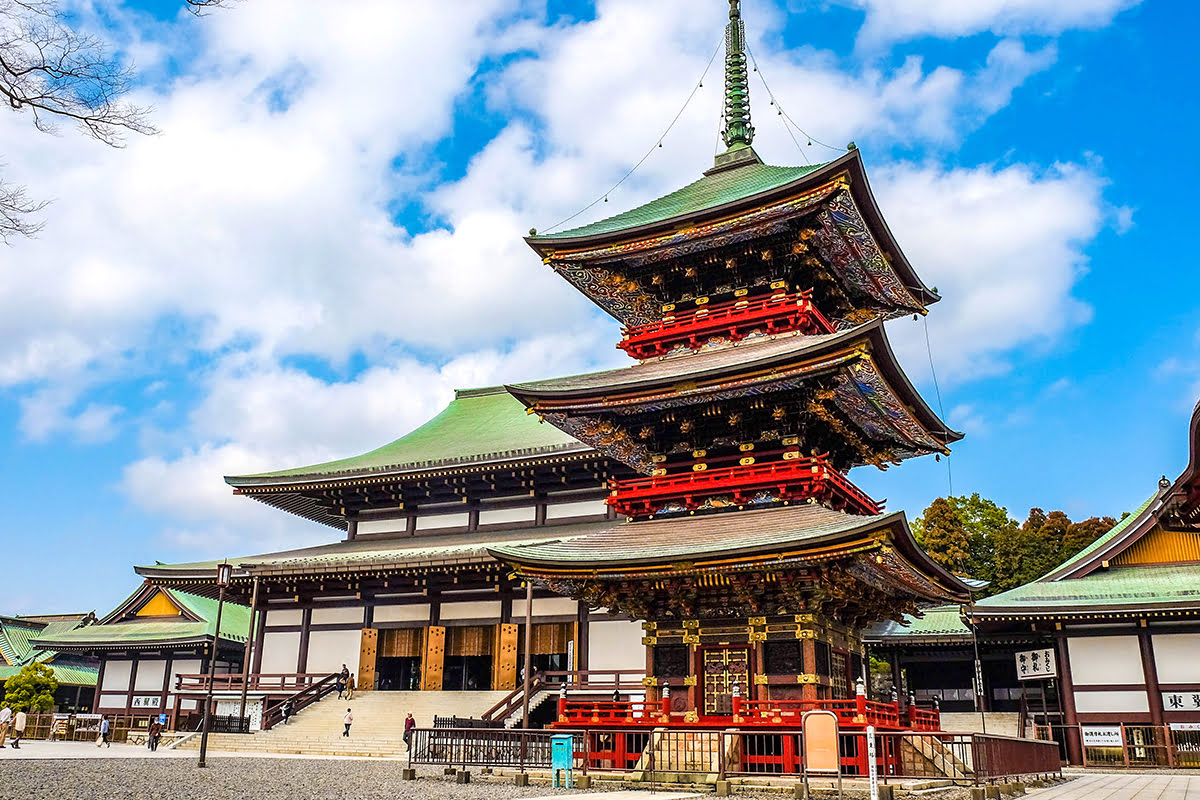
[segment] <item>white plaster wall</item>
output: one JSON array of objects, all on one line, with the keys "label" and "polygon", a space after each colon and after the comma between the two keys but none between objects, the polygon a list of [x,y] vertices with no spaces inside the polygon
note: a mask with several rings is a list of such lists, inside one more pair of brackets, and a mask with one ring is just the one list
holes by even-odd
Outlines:
[{"label": "white plaster wall", "polygon": [[1190,633],[1156,634],[1151,637],[1159,683],[1200,683],[1200,634]]},{"label": "white plaster wall", "polygon": [[452,513],[447,514],[424,516],[418,516],[416,522],[418,530],[428,530],[459,527],[466,527],[469,523],[469,513]]},{"label": "white plaster wall", "polygon": [[351,607],[313,608],[311,616],[311,624],[328,624],[343,623],[362,624],[364,620],[364,606]]},{"label": "white plaster wall", "polygon": [[1100,636],[1067,638],[1072,680],[1076,686],[1095,684],[1144,684],[1145,680],[1137,636]]},{"label": "white plaster wall", "polygon": [[501,601],[495,600],[493,601],[483,601],[444,603],[440,606],[440,617],[441,621],[468,619],[495,619],[498,623],[501,612]]},{"label": "white plaster wall", "polygon": [[139,660],[135,677],[134,689],[138,692],[161,692],[167,664],[166,660],[143,661]]},{"label": "white plaster wall", "polygon": [[402,605],[376,606],[373,613],[373,619],[375,623],[397,622],[428,622],[430,614],[430,606],[427,602],[422,604]]},{"label": "white plaster wall", "polygon": [[1149,711],[1148,697],[1146,691],[1077,691],[1074,694],[1077,713],[1144,713]]},{"label": "white plaster wall", "polygon": [[125,709],[127,704],[127,696],[123,694],[117,695],[110,695],[102,694],[100,698],[100,709]]},{"label": "white plaster wall", "polygon": [[645,647],[642,643],[643,632],[640,622],[628,621],[589,621],[588,630],[588,664],[590,670],[612,670],[617,669],[644,670],[646,665]]},{"label": "white plaster wall", "polygon": [[201,659],[186,659],[184,660],[177,660],[173,661],[171,666],[173,677],[171,684],[172,689],[174,686],[174,676],[185,674],[192,674],[190,675],[200,674],[201,670]]},{"label": "white plaster wall", "polygon": [[265,618],[267,626],[294,626],[301,625],[303,620],[303,613],[302,609],[291,608],[287,609],[269,609],[266,613]]},{"label": "white plaster wall", "polygon": [[481,509],[479,515],[479,525],[521,522],[533,522],[536,518],[536,506],[531,505],[519,507],[500,509]]},{"label": "white plaster wall", "polygon": [[580,501],[556,504],[548,504],[546,510],[547,519],[558,519],[570,517],[605,515],[607,511],[607,507],[603,499]]},{"label": "white plaster wall", "polygon": [[407,517],[399,517],[399,518],[365,520],[359,520],[357,530],[357,534],[391,533],[407,531]]},{"label": "white plaster wall", "polygon": [[[578,603],[574,599],[557,597],[553,598],[533,598],[532,613],[534,617],[576,615],[578,611]],[[525,598],[513,600],[513,622],[520,622],[526,616]]]},{"label": "white plaster wall", "polygon": [[104,673],[101,691],[128,691],[132,660],[106,660],[104,664]]},{"label": "white plaster wall", "polygon": [[307,665],[305,672],[326,674],[340,671],[344,663],[352,673],[358,673],[362,634],[360,629],[347,631],[311,631],[309,640]]},{"label": "white plaster wall", "polygon": [[291,632],[269,632],[264,635],[260,672],[267,674],[292,673],[297,672],[300,638],[300,631]]}]

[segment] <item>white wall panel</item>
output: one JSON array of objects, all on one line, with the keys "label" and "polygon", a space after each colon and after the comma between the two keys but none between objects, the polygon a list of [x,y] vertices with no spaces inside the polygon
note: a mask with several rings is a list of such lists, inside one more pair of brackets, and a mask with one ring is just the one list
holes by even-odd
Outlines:
[{"label": "white wall panel", "polygon": [[138,660],[134,687],[137,692],[161,692],[166,669],[166,660]]},{"label": "white wall panel", "polygon": [[1076,691],[1074,694],[1077,713],[1144,713],[1149,711],[1148,697],[1145,691],[1123,691]]},{"label": "white wall panel", "polygon": [[452,513],[439,515],[421,516],[417,516],[417,530],[429,530],[460,527],[466,527],[469,523],[469,513]]},{"label": "white wall panel", "polygon": [[430,614],[430,606],[427,602],[422,604],[400,605],[376,606],[373,613],[373,619],[375,623],[397,622],[428,622]]},{"label": "white wall panel", "polygon": [[105,660],[104,665],[104,673],[101,691],[128,691],[132,661],[125,659],[116,660]]},{"label": "white wall panel", "polygon": [[1072,637],[1067,640],[1072,680],[1076,686],[1100,684],[1144,684],[1145,680],[1137,635],[1122,636]]},{"label": "white wall panel", "polygon": [[354,607],[313,608],[311,616],[311,624],[334,624],[339,623],[362,624],[364,620],[364,606]]},{"label": "white wall panel", "polygon": [[357,673],[361,647],[362,630],[347,631],[314,631],[310,632],[306,673],[331,673],[340,671],[344,663],[352,673]]},{"label": "white wall panel", "polygon": [[501,603],[498,599],[493,601],[483,601],[444,603],[440,606],[440,617],[441,621],[467,619],[482,619],[499,621],[501,610]]},{"label": "white wall panel", "polygon": [[1179,634],[1156,634],[1151,637],[1159,683],[1200,683],[1200,634],[1189,633]]},{"label": "white wall panel", "polygon": [[[556,598],[534,598],[532,606],[534,617],[545,616],[576,616],[578,609],[578,603],[574,599],[554,597]],[[526,612],[524,598],[513,600],[513,621],[519,623],[524,619]]]},{"label": "white wall panel", "polygon": [[292,673],[297,672],[300,637],[300,631],[267,633],[264,637],[260,672],[267,674]]},{"label": "white wall panel", "polygon": [[175,684],[174,676],[185,674],[195,675],[201,672],[201,659],[184,659],[172,661],[171,668],[172,672],[171,689]]},{"label": "white wall panel", "polygon": [[607,512],[607,507],[603,498],[598,500],[580,501],[556,504],[548,504],[546,510],[547,519],[559,519],[569,517],[592,516],[604,516]]},{"label": "white wall panel", "polygon": [[626,621],[589,621],[588,630],[588,644],[589,670],[608,670],[619,669],[644,670],[646,665],[646,652],[642,640],[643,632],[640,622]]},{"label": "white wall panel", "polygon": [[266,613],[265,617],[267,626],[296,626],[302,624],[303,616],[303,610],[295,608],[287,609],[269,609]]},{"label": "white wall panel", "polygon": [[520,522],[533,522],[536,518],[536,506],[530,505],[521,507],[498,509],[481,509],[479,515],[479,525],[485,525]]},{"label": "white wall panel", "polygon": [[127,705],[127,695],[121,694],[102,694],[100,698],[100,709],[125,709]]},{"label": "white wall panel", "polygon": [[357,530],[358,534],[392,533],[399,532],[405,532],[407,529],[407,517],[386,519],[359,520]]}]

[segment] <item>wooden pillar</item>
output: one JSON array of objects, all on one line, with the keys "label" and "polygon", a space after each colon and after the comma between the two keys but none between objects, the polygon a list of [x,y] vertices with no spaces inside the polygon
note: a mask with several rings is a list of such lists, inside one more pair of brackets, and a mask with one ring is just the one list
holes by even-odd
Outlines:
[{"label": "wooden pillar", "polygon": [[356,538],[358,530],[358,522],[357,518],[348,516],[346,520],[347,524],[347,540],[350,541]]},{"label": "wooden pillar", "polygon": [[1057,658],[1061,681],[1061,689],[1060,698],[1063,705],[1064,722],[1066,727],[1062,734],[1065,739],[1068,762],[1074,765],[1083,765],[1082,745],[1074,699],[1073,683],[1068,653],[1067,639],[1064,633],[1057,632],[1056,639]]},{"label": "wooden pillar", "polygon": [[700,685],[703,679],[703,667],[699,647],[693,644],[688,644],[688,662],[691,666],[691,677],[693,681],[687,685],[687,705],[689,710],[695,710],[700,713],[699,705],[702,700],[700,695],[701,689]]},{"label": "wooden pillar", "polygon": [[[655,677],[653,651],[653,645],[645,645],[645,673],[647,677],[652,679]],[[655,702],[659,699],[659,692],[656,686],[646,686],[646,701],[648,705]]]},{"label": "wooden pillar", "polygon": [[96,712],[100,707],[100,700],[101,688],[103,684],[105,670],[105,666],[108,660],[108,653],[101,660],[97,678],[97,681],[93,696],[92,712]]},{"label": "wooden pillar", "polygon": [[768,701],[768,686],[757,682],[757,676],[765,676],[766,672],[765,657],[765,641],[751,642],[751,656],[753,660],[753,678],[747,694],[754,699],[761,701]]},{"label": "wooden pillar", "polygon": [[261,673],[261,666],[265,636],[267,609],[264,603],[264,607],[255,616],[255,625],[254,644],[252,650],[252,672],[256,674]]},{"label": "wooden pillar", "polygon": [[[1150,632],[1143,626],[1138,633],[1139,644],[1152,724],[1159,727],[1164,724],[1162,696],[1157,674],[1156,664]],[[1140,623],[1145,626],[1145,619]]]},{"label": "wooden pillar", "polygon": [[900,664],[900,652],[898,646],[891,649],[891,668],[893,687],[898,697],[905,698],[905,688],[903,685],[902,674]]},{"label": "wooden pillar", "polygon": [[[802,644],[803,668],[805,673],[816,676],[820,674],[817,672],[816,642],[815,638],[805,638],[801,640]],[[801,699],[807,701],[815,701],[819,699],[819,689],[817,685],[812,683],[802,684]]]},{"label": "wooden pillar", "polygon": [[129,711],[133,709],[133,700],[135,689],[136,676],[138,667],[138,656],[134,653],[131,659],[129,680],[128,685],[128,690],[126,696],[126,710]]},{"label": "wooden pillar", "polygon": [[298,653],[297,668],[298,673],[307,673],[307,662],[310,633],[312,610],[311,608],[306,608],[302,610],[302,617],[299,647]]},{"label": "wooden pillar", "polygon": [[586,671],[589,667],[589,620],[590,611],[588,605],[582,601],[578,603],[577,616],[577,634],[575,646],[575,670]]}]

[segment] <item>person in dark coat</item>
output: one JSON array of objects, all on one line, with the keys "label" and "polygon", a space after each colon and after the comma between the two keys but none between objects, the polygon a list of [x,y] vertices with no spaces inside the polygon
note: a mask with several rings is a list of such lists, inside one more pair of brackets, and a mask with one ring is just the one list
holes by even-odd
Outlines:
[{"label": "person in dark coat", "polygon": [[163,727],[158,718],[154,718],[151,723],[148,730],[148,747],[151,752],[156,751],[162,734]]},{"label": "person in dark coat", "polygon": [[408,750],[411,750],[411,742],[413,734],[413,730],[416,726],[416,723],[410,711],[406,716],[404,723],[404,727],[403,740]]}]

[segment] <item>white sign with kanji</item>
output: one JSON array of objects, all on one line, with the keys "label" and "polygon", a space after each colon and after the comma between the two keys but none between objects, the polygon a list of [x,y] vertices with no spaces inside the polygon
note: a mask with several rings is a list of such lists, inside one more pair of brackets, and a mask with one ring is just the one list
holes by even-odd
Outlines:
[{"label": "white sign with kanji", "polygon": [[1015,653],[1017,676],[1019,680],[1044,679],[1057,677],[1055,654],[1053,648],[1046,648],[1029,651],[1023,651]]},{"label": "white sign with kanji", "polygon": [[1200,692],[1194,691],[1163,691],[1162,696],[1163,711],[1168,712],[1200,711]]}]

